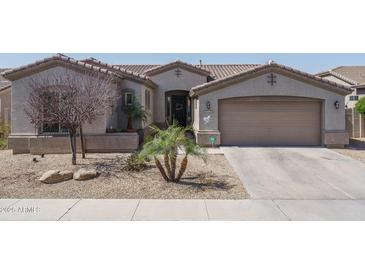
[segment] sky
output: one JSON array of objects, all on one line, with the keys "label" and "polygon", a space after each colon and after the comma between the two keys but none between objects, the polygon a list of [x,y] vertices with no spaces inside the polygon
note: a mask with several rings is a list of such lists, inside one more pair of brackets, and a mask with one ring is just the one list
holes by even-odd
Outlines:
[{"label": "sky", "polygon": [[[185,53],[167,53],[165,54],[157,53],[84,53],[80,54],[76,53],[63,53],[76,59],[82,59],[92,57],[111,64],[165,64],[172,61],[179,60],[197,65],[201,59],[203,64],[233,64],[237,63],[250,64],[263,64],[270,60],[310,73],[315,73],[327,70],[342,65],[365,65],[365,54],[346,53],[334,54],[326,54],[320,53],[316,54],[308,53],[289,54],[263,53],[256,54],[252,53],[199,53],[195,54]],[[24,65],[53,55],[53,53],[39,54],[26,53],[22,54],[16,53],[0,53],[0,68],[12,68]]]}]

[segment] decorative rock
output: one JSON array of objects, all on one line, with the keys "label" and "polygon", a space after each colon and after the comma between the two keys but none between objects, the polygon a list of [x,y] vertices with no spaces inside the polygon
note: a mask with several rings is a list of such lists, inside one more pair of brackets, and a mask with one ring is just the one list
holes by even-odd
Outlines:
[{"label": "decorative rock", "polygon": [[43,183],[50,184],[56,183],[69,180],[73,178],[73,172],[71,171],[49,170],[43,174],[39,180]]},{"label": "decorative rock", "polygon": [[73,178],[73,179],[78,180],[89,180],[97,177],[101,174],[94,169],[84,169],[82,168],[80,169],[74,173]]}]

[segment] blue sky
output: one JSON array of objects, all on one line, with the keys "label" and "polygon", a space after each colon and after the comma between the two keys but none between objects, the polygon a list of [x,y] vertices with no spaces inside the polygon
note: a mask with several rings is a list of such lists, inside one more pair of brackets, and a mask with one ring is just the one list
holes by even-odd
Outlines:
[{"label": "blue sky", "polygon": [[[123,54],[115,53],[100,54],[96,53],[84,53],[80,54],[70,53],[71,54],[64,53],[67,55],[77,59],[83,59],[91,56],[111,64],[162,64],[179,59],[186,62],[194,64],[198,64],[200,59],[204,64],[215,64],[250,63],[264,63],[271,59],[278,63],[290,66],[307,72],[314,73],[318,72],[342,65],[365,65],[365,54],[314,54],[310,53],[298,54],[262,54],[264,53],[256,54],[251,53],[243,54],[237,54],[233,53],[223,54],[209,54],[205,53],[199,54],[174,54],[170,53],[166,54],[128,53]],[[52,55],[52,53],[46,54],[33,54],[29,53],[23,54],[8,54],[0,53],[0,68],[5,68],[21,66]]]}]

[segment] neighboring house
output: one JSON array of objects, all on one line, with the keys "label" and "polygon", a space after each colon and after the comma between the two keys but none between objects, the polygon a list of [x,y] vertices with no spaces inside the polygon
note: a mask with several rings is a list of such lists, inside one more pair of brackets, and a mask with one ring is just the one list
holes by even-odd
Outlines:
[{"label": "neighboring house", "polygon": [[138,137],[136,133],[107,133],[107,129],[114,128],[119,131],[126,128],[127,118],[121,108],[129,102],[133,94],[151,115],[146,123],[138,123],[134,126],[146,129],[152,123],[163,126],[175,120],[182,126],[192,124],[197,142],[202,145],[277,145],[342,146],[349,143],[348,134],[345,129],[345,111],[344,104],[345,98],[351,91],[349,87],[272,62],[263,65],[253,64],[221,65],[193,65],[179,61],[163,65],[110,65],[92,58],[80,61],[59,54],[54,56],[4,73],[4,77],[12,82],[12,98],[11,107],[12,119],[9,146],[16,153],[51,153],[69,151],[67,138],[54,132],[46,132],[35,128],[30,123],[24,112],[24,103],[28,95],[27,82],[30,77],[68,70],[76,71],[85,70],[100,71],[113,74],[118,80],[111,88],[111,93],[116,95],[116,101],[104,115],[90,125],[83,125],[88,150],[96,152],[105,152],[126,151],[136,149],[138,144]]},{"label": "neighboring house", "polygon": [[3,123],[10,123],[11,118],[10,114],[11,102],[11,82],[6,79],[2,77],[1,73],[10,69],[4,69],[0,68],[0,124]]},{"label": "neighboring house", "polygon": [[340,66],[335,68],[334,68],[327,71],[321,72],[315,75],[323,78],[352,88],[352,93],[345,97],[345,108],[352,109],[360,98],[365,96],[365,66]]}]

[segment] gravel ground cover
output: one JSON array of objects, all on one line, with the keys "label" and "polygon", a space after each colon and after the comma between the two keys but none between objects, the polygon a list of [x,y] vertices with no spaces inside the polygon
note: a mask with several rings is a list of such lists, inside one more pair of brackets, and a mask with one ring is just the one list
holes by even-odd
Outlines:
[{"label": "gravel ground cover", "polygon": [[341,154],[348,156],[365,163],[365,139],[350,139],[350,144],[343,149],[331,149]]},{"label": "gravel ground cover", "polygon": [[[208,155],[207,165],[200,159],[190,156],[188,168],[181,182],[177,183],[168,183],[163,180],[154,164],[151,162],[146,170],[139,172],[124,171],[125,161],[129,154],[124,153],[114,154],[87,154],[87,158],[82,160],[79,154],[76,167],[71,165],[70,154],[47,155],[43,158],[28,154],[14,155],[8,150],[0,151],[0,198],[102,198],[125,199],[244,199],[249,197],[243,185],[223,155]],[[76,170],[82,167],[87,168],[95,168],[102,173],[98,178],[87,181],[79,181],[71,180],[51,185],[43,184],[38,180],[44,172],[52,169],[67,170]],[[35,156],[38,162],[32,161]]]}]

